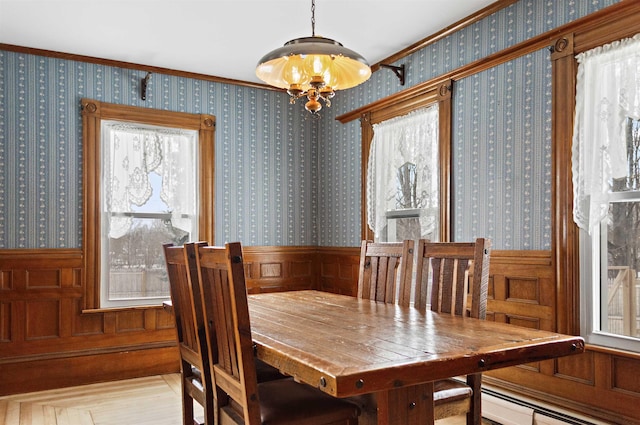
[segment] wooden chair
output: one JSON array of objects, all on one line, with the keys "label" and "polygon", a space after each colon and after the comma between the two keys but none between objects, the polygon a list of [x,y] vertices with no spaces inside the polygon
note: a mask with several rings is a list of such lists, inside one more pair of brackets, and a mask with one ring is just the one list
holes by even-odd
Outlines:
[{"label": "wooden chair", "polygon": [[[198,242],[177,246],[167,244],[163,245],[170,286],[171,298],[171,304],[163,307],[173,312],[176,321],[177,339],[181,360],[181,372],[183,411],[183,425],[200,424],[195,418],[193,406],[194,400],[204,407],[204,424],[213,425],[215,411],[214,404],[215,400],[211,378],[209,347],[207,343],[205,328],[209,327],[203,311],[202,292],[198,278],[197,264],[195,259],[196,251],[196,246],[206,246],[207,242]],[[285,378],[276,369],[262,362],[258,362],[256,366],[259,381],[265,381]],[[209,318],[213,313],[209,312]]]},{"label": "wooden chair", "polygon": [[[414,303],[416,307],[423,310],[430,304],[430,309],[440,313],[471,317],[484,320],[486,315],[491,243],[489,239],[479,238],[473,243],[442,243],[420,240],[417,249],[417,265]],[[466,383],[456,379],[450,379],[434,382],[434,393],[435,420],[466,413],[467,425],[481,425],[481,387],[482,375],[479,373],[466,376]],[[431,284],[431,295],[427,293],[429,284]],[[471,273],[471,286],[469,289],[469,273]],[[467,306],[469,298],[472,305]]]},{"label": "wooden chair", "polygon": [[214,425],[214,400],[208,352],[206,344],[206,337],[204,317],[200,303],[195,302],[191,285],[191,281],[197,278],[197,269],[189,264],[185,247],[167,244],[163,246],[170,287],[171,299],[171,307],[175,317],[178,348],[180,353],[183,424],[188,425],[198,424],[194,417],[194,400],[204,407],[204,423],[208,425]]},{"label": "wooden chair", "polygon": [[[204,295],[198,272],[196,245],[203,247],[209,245],[205,242],[199,242],[195,243],[186,243],[185,248],[189,270],[192,270],[191,279],[192,292],[194,295],[194,300],[198,303],[200,311],[207,310],[206,314],[197,315],[198,326],[207,328],[211,335],[215,335],[215,330],[212,326],[211,320],[206,320],[206,317],[211,318],[214,316],[215,306],[213,302],[205,302]],[[257,378],[259,382],[263,382],[276,379],[283,379],[287,377],[282,374],[275,368],[255,358]],[[209,352],[211,348],[207,343],[206,337],[203,333],[205,348],[205,355],[209,358]]]},{"label": "wooden chair", "polygon": [[357,424],[359,409],[354,405],[332,397],[312,387],[297,383],[292,379],[275,380],[257,384],[253,346],[241,247],[239,242],[227,244],[225,248],[197,246],[197,258],[200,278],[205,298],[215,303],[212,320],[217,334],[208,333],[209,345],[218,348],[211,359],[217,406],[216,416],[219,424],[244,424],[248,425],[267,424],[295,424],[299,425],[342,424]]},{"label": "wooden chair", "polygon": [[358,298],[368,299],[388,303],[395,303],[397,298],[398,304],[408,306],[410,302],[414,246],[414,240],[406,240],[402,242],[375,242],[364,240],[361,245],[360,261],[358,283]]}]

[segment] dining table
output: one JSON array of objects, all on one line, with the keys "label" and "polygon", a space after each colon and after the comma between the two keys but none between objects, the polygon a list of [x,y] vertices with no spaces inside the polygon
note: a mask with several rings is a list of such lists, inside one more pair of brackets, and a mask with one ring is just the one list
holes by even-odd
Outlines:
[{"label": "dining table", "polygon": [[434,424],[433,382],[437,380],[581,353],[585,350],[583,338],[508,324],[419,310],[410,306],[403,306],[314,290],[252,294],[248,296],[252,335],[257,357],[298,381],[313,386],[332,396],[356,401],[362,406],[361,425]]}]

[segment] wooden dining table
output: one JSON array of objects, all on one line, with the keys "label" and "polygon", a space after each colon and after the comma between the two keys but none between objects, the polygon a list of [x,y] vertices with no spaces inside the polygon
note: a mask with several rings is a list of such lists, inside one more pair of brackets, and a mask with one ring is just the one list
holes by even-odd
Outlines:
[{"label": "wooden dining table", "polygon": [[299,381],[318,388],[332,396],[357,400],[363,408],[360,424],[433,424],[433,381],[446,378],[580,353],[584,352],[584,339],[578,337],[482,320],[458,317],[407,307],[312,290],[248,295],[252,331],[257,357]]}]

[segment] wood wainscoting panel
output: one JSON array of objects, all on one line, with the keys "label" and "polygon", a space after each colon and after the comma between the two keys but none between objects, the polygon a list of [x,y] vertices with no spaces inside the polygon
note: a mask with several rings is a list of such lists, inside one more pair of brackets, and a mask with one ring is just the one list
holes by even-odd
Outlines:
[{"label": "wood wainscoting panel", "polygon": [[[179,371],[173,315],[161,308],[136,308],[84,313],[81,250],[40,250],[0,250],[0,377],[0,395],[10,394]],[[484,373],[487,383],[569,409],[576,410],[613,423],[640,425],[640,387],[636,379],[640,372],[640,356],[587,346],[585,354]],[[557,303],[555,281],[550,251],[504,251],[494,250],[491,255],[490,282],[487,319],[555,331],[557,318],[567,307]],[[253,292],[305,289],[316,289],[352,295],[356,295],[360,247],[244,247],[247,278]],[[261,265],[277,265],[281,276],[260,276]],[[40,277],[45,287],[27,287],[27,275]]]},{"label": "wood wainscoting panel", "polygon": [[133,310],[121,311],[115,314],[114,313],[115,323],[115,332],[124,332],[143,331],[146,329],[145,322],[145,311],[140,309],[135,309]]},{"label": "wood wainscoting panel", "polygon": [[61,299],[31,299],[24,301],[25,309],[24,332],[26,341],[47,338],[58,338],[62,335],[60,333],[61,311]]},{"label": "wood wainscoting panel", "polygon": [[72,313],[71,336],[78,336],[99,335],[105,333],[103,315],[99,314],[82,314],[83,304],[82,298],[73,299],[72,306],[73,315]]},{"label": "wood wainscoting panel", "polygon": [[611,356],[612,368],[612,389],[618,391],[622,391],[640,398],[640,361],[624,357],[614,355]]},{"label": "wood wainscoting panel", "polygon": [[292,290],[313,289],[317,288],[316,247],[270,246],[243,246],[243,253],[245,268],[245,275],[248,292],[253,293],[285,291]]},{"label": "wood wainscoting panel", "polygon": [[540,281],[536,278],[523,278],[507,276],[505,280],[505,292],[506,290],[505,298],[507,301],[540,304],[541,295],[540,294]]},{"label": "wood wainscoting panel", "polygon": [[0,395],[62,387],[104,380],[108,380],[179,371],[173,317],[160,307],[83,312],[82,253],[80,249],[31,249],[27,250],[0,250],[0,274],[2,281],[0,312]]},{"label": "wood wainscoting panel", "polygon": [[551,263],[551,253],[547,251],[505,251],[495,250],[491,252],[490,271],[492,295],[488,300],[487,310],[493,313],[494,319],[497,321],[551,331],[555,331],[555,315],[556,311],[554,274]]},{"label": "wood wainscoting panel", "polygon": [[4,291],[12,289],[12,284],[13,280],[11,271],[9,270],[0,270],[0,291]]},{"label": "wood wainscoting panel", "polygon": [[259,268],[259,279],[282,278],[283,263],[277,262],[279,263],[260,263]]},{"label": "wood wainscoting panel", "polygon": [[175,322],[173,314],[170,313],[163,309],[161,310],[157,310],[151,311],[156,314],[155,320],[155,324],[157,329],[175,329]]},{"label": "wood wainscoting panel", "polygon": [[41,270],[31,270],[26,273],[25,285],[26,289],[43,288],[58,288],[62,287],[62,269],[43,269]]},{"label": "wood wainscoting panel", "polygon": [[638,375],[640,368],[640,360],[634,353],[627,356],[619,356],[614,352],[609,353],[606,349],[588,346],[583,354],[560,360],[544,362],[544,366],[548,364],[555,365],[556,374],[547,367],[542,367],[540,373],[529,369],[514,367],[483,373],[483,382],[501,388],[553,405],[597,418],[612,424],[627,425],[640,425],[640,394],[638,386]]},{"label": "wood wainscoting panel", "polygon": [[0,343],[7,343],[11,342],[12,337],[11,328],[11,313],[12,303],[0,301]]},{"label": "wood wainscoting panel", "polygon": [[582,355],[574,356],[570,359],[566,357],[556,359],[555,364],[555,371],[554,376],[559,378],[572,380],[583,384],[593,386],[595,381],[595,370],[594,353],[591,351],[585,351]]},{"label": "wood wainscoting panel", "polygon": [[359,268],[360,247],[349,248],[335,247],[320,247],[318,250],[318,259],[320,273],[319,289],[324,291],[354,296],[357,296],[357,287]]}]

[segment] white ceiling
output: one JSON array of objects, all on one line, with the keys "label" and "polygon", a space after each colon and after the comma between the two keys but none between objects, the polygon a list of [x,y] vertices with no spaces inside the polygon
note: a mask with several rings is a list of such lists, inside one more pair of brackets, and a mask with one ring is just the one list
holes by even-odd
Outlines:
[{"label": "white ceiling", "polygon": [[[20,0],[0,0],[0,43],[94,57],[252,82],[260,82],[254,74],[256,63],[263,55],[292,39],[311,35],[311,0]],[[316,34],[336,40],[363,55],[372,65],[495,2],[495,0],[316,0]]]}]

